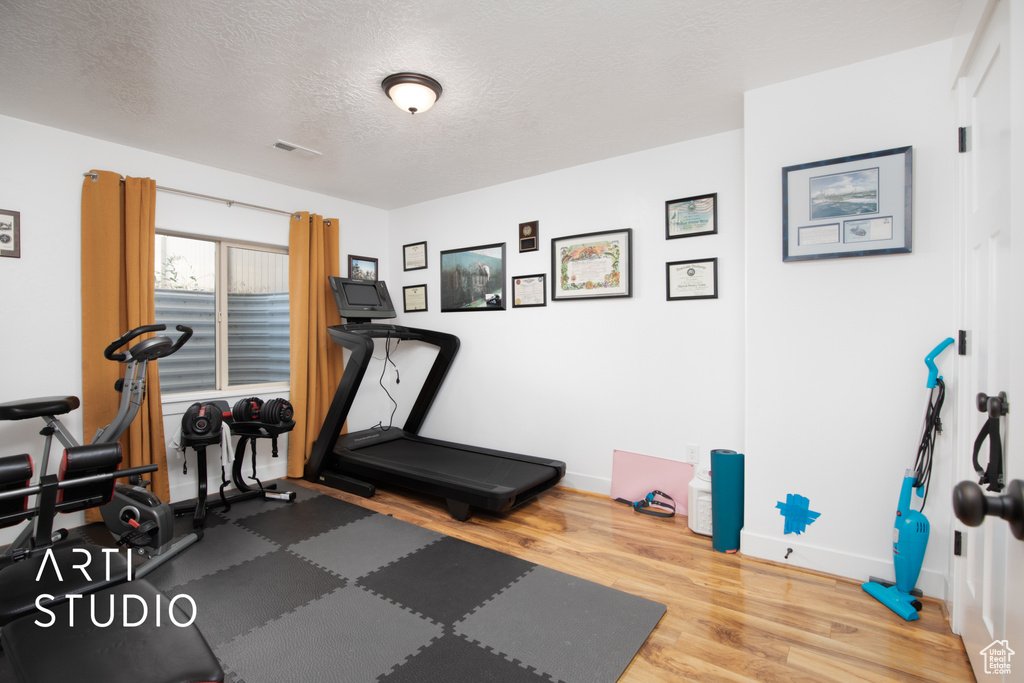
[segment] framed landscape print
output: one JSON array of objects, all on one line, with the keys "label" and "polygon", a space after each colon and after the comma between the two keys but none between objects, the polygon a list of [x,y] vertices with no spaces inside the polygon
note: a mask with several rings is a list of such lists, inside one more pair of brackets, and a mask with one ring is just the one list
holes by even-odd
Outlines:
[{"label": "framed landscape print", "polygon": [[505,243],[500,243],[440,252],[441,264],[441,312],[491,310],[505,310],[504,284],[505,262]]},{"label": "framed landscape print", "polygon": [[783,262],[912,252],[912,146],[899,148],[790,166],[782,168],[783,216]]},{"label": "framed landscape print", "polygon": [[378,259],[368,257],[349,255],[348,260],[349,278],[362,280],[377,281],[378,263]]}]

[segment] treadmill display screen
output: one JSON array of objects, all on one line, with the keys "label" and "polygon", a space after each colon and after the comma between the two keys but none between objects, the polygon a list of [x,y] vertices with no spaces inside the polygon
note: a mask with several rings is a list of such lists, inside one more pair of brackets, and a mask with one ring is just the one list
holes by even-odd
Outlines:
[{"label": "treadmill display screen", "polygon": [[380,300],[375,287],[369,284],[345,283],[343,287],[348,302],[353,305],[364,306],[379,306]]},{"label": "treadmill display screen", "polygon": [[351,322],[364,322],[371,319],[380,318],[396,318],[396,312],[391,301],[386,284],[382,281],[371,281],[337,277],[328,277],[340,316]]}]

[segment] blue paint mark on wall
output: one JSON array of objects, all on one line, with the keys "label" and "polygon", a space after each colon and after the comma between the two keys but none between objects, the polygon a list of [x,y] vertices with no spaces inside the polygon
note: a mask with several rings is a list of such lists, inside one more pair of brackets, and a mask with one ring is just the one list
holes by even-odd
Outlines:
[{"label": "blue paint mark on wall", "polygon": [[812,523],[821,515],[809,509],[809,499],[797,494],[787,494],[786,502],[778,502],[776,508],[780,510],[780,514],[785,518],[785,534],[793,533],[800,534],[805,531],[807,526]]}]

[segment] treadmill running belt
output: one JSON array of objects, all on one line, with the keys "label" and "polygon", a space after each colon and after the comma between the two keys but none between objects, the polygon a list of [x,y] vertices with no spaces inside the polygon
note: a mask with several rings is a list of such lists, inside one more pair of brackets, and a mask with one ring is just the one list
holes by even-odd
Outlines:
[{"label": "treadmill running belt", "polygon": [[372,462],[375,466],[386,469],[393,466],[406,472],[420,470],[452,480],[460,480],[502,489],[528,490],[552,478],[555,470],[549,466],[496,456],[482,456],[479,451],[460,448],[458,444],[451,444],[447,446],[405,439],[381,442],[354,450],[345,450],[343,458],[351,460]]}]

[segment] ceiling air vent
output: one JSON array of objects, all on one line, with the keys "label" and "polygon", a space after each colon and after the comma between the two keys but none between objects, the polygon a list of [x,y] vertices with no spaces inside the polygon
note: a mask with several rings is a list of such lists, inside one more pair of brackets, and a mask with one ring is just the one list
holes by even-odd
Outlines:
[{"label": "ceiling air vent", "polygon": [[311,157],[322,156],[322,153],[314,150],[281,140],[277,140],[272,146],[279,149],[305,157]]}]

